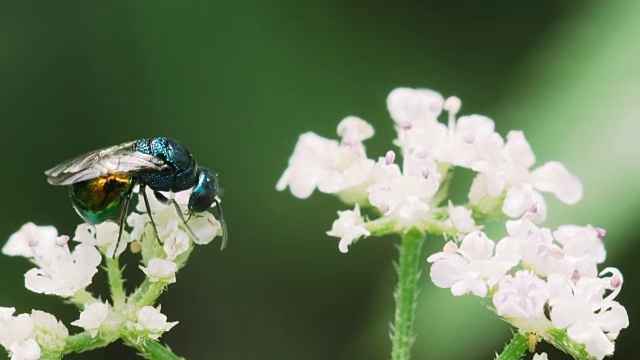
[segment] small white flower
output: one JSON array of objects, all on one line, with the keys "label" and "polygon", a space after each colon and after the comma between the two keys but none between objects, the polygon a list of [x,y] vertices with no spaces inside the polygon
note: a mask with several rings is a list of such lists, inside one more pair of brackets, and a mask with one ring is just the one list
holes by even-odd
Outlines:
[{"label": "small white flower", "polygon": [[525,217],[521,219],[506,222],[506,228],[509,235],[501,240],[497,246],[501,251],[510,252],[520,257],[524,267],[544,276],[557,272],[565,273],[570,276],[569,265],[565,257],[564,251],[557,245],[553,243],[553,238],[549,229],[543,228],[539,228],[529,219]]},{"label": "small white flower", "polygon": [[369,123],[362,119],[354,116],[349,116],[342,120],[338,125],[337,132],[342,139],[343,144],[347,145],[358,144],[374,136],[374,129]]},{"label": "small white flower", "polygon": [[464,206],[454,206],[450,200],[448,206],[448,219],[444,221],[444,225],[448,227],[456,230],[461,235],[469,233],[473,231],[478,230],[482,227],[481,226],[477,226],[472,216],[472,211]]},{"label": "small white flower", "polygon": [[494,255],[494,243],[483,232],[475,231],[463,237],[459,250],[453,242],[447,243],[443,252],[435,253],[426,260],[433,263],[430,273],[432,280],[436,286],[443,288],[451,288],[452,295],[459,296],[471,291],[476,296],[484,297],[487,293],[488,289],[494,287],[507,271],[515,265],[517,261],[501,254]]},{"label": "small white flower", "polygon": [[176,280],[175,275],[178,269],[177,265],[172,261],[156,258],[150,260],[147,267],[139,266],[142,270],[147,276],[150,282],[158,282],[160,281],[168,283],[174,283]]},{"label": "small white flower", "polygon": [[128,226],[132,228],[130,232],[129,237],[131,241],[138,241],[142,240],[143,236],[147,236],[147,231],[154,231],[146,227],[151,227],[150,219],[146,211],[142,213],[135,212],[131,212],[128,216],[126,220]]},{"label": "small white flower", "polygon": [[548,360],[548,355],[544,352],[540,354],[534,354],[533,359],[531,360]]},{"label": "small white flower", "polygon": [[109,308],[107,304],[100,302],[96,302],[86,306],[84,310],[79,314],[79,319],[70,324],[83,328],[90,333],[92,337],[96,336],[100,328],[108,317]]},{"label": "small white flower", "polygon": [[449,138],[447,146],[439,160],[462,167],[473,169],[480,169],[494,162],[500,155],[500,150],[504,143],[500,135],[495,132],[495,125],[493,120],[485,116],[479,115],[461,116],[456,122],[450,121],[449,130]]},{"label": "small white flower", "polygon": [[38,359],[41,355],[42,350],[52,353],[61,353],[65,345],[65,342],[68,336],[68,329],[52,315],[38,310],[34,310],[30,314],[23,314],[13,317],[14,308],[1,308],[0,329],[0,344],[9,351],[13,359]]},{"label": "small white flower", "polygon": [[388,157],[380,158],[373,171],[375,183],[368,188],[370,203],[378,208],[386,217],[393,218],[400,229],[409,229],[415,226],[421,229],[424,223],[431,220],[430,203],[431,199],[438,189],[440,177],[435,160],[428,158],[420,158],[415,155],[405,160],[403,172],[397,164],[388,162]]},{"label": "small white flower", "polygon": [[40,359],[41,355],[41,351],[40,347],[37,342],[33,339],[28,339],[22,342],[17,342],[10,346],[8,349],[11,355],[11,360],[35,360]]},{"label": "small white flower", "polygon": [[118,239],[120,227],[116,223],[109,221],[98,224],[91,224],[83,223],[78,226],[75,233],[74,240],[90,245],[95,246],[103,250],[106,255],[116,257],[120,255],[126,248],[129,241],[129,234],[123,230],[121,239],[116,251],[115,247]]},{"label": "small white flower", "polygon": [[552,193],[562,201],[568,204],[575,204],[582,198],[582,186],[579,180],[573,175],[559,162],[550,162],[538,168],[532,172],[528,169],[535,163],[535,157],[523,133],[519,131],[511,131],[507,136],[507,141],[502,148],[499,156],[474,169],[480,172],[476,179],[469,196],[471,203],[478,203],[486,195],[493,197],[497,197],[505,191],[505,197],[502,209],[505,214],[511,217],[519,217],[525,214],[536,222],[542,222],[546,217],[546,203],[539,191]]},{"label": "small white flower", "polygon": [[35,339],[42,349],[56,352],[60,352],[64,349],[66,340],[69,335],[68,329],[52,315],[42,311],[32,310],[31,314],[31,318],[35,326],[34,331]]},{"label": "small white flower", "polygon": [[365,189],[369,185],[374,162],[366,157],[364,147],[361,142],[373,134],[373,128],[363,120],[353,117],[348,117],[341,122],[338,127],[338,132],[343,138],[342,143],[321,137],[314,133],[310,132],[301,135],[289,161],[289,165],[276,185],[277,190],[281,191],[289,187],[293,195],[300,198],[308,198],[316,188],[323,193],[337,194],[345,201],[354,203],[366,197]]},{"label": "small white flower", "polygon": [[196,236],[193,240],[196,244],[205,245],[209,243],[217,236],[222,236],[222,228],[219,221],[209,212],[204,213],[192,216],[188,223],[189,227],[192,229]]},{"label": "small white flower", "polygon": [[33,259],[34,255],[33,251],[35,247],[40,246],[53,245],[58,235],[56,228],[52,226],[38,226],[31,222],[22,226],[20,230],[11,235],[7,243],[3,246],[2,251],[5,255],[12,256],[20,256]]},{"label": "small white flower", "polygon": [[517,271],[515,276],[507,275],[501,279],[498,286],[498,290],[493,297],[493,302],[499,315],[509,318],[526,318],[539,319],[544,316],[543,311],[544,305],[548,299],[549,293],[546,282],[540,279],[532,273],[528,271]]},{"label": "small white flower", "polygon": [[554,238],[563,245],[563,250],[566,255],[567,261],[572,265],[568,273],[572,274],[575,272],[577,276],[597,277],[597,264],[603,263],[606,257],[606,251],[604,245],[597,229],[590,225],[586,226],[567,225],[563,225],[553,232]]},{"label": "small white flower", "polygon": [[437,121],[443,107],[443,99],[440,94],[431,90],[400,88],[392,91],[387,100],[388,109],[392,117],[398,125],[399,138],[396,142],[403,150],[405,156],[421,153],[427,153],[438,162],[469,168],[485,168],[500,157],[500,150],[504,143],[500,135],[495,132],[494,122],[490,118],[479,115],[462,116],[456,121],[455,117],[461,106],[461,100],[456,97],[451,97],[446,100],[444,107],[449,113],[448,126]]},{"label": "small white flower", "polygon": [[152,339],[158,339],[164,332],[168,331],[179,322],[167,322],[167,317],[160,312],[160,305],[157,309],[151,306],[145,306],[137,311],[137,323],[135,324],[135,328],[146,332],[148,337]]},{"label": "small white flower", "polygon": [[319,182],[325,177],[333,165],[334,160],[339,152],[339,146],[337,141],[324,138],[312,132],[308,132],[301,135],[295,147],[294,152],[289,161],[289,166],[281,177],[276,186],[276,190],[282,191],[288,187],[293,195],[299,198],[306,198],[310,196],[317,187]]},{"label": "small white flower", "polygon": [[84,288],[90,284],[93,276],[97,271],[97,267],[101,261],[101,256],[99,252],[94,246],[86,244],[79,244],[71,253],[66,241],[60,241],[55,228],[38,226],[31,223],[24,225],[18,232],[13,234],[3,250],[5,254],[25,256],[32,259],[39,268],[34,268],[25,273],[25,288],[38,293],[52,294],[66,297],[71,296],[77,291]]},{"label": "small white flower", "polygon": [[370,233],[364,226],[364,221],[361,216],[359,205],[356,205],[354,210],[338,211],[339,218],[333,222],[332,229],[327,234],[331,236],[340,237],[339,248],[342,253],[348,253],[348,247],[354,242],[361,237],[370,235]]},{"label": "small white flower", "polygon": [[0,323],[0,344],[8,349],[14,344],[23,342],[34,337],[34,333],[35,325],[29,314],[19,314],[17,317],[10,316]]},{"label": "small white flower", "polygon": [[[170,207],[165,208],[154,212],[154,218],[159,236],[163,244],[163,248],[169,260],[173,260],[178,256],[186,252],[191,247],[191,239],[186,229],[181,228],[182,223],[176,214],[174,208]],[[154,240],[156,234],[152,233]]]},{"label": "small white flower", "polygon": [[419,126],[425,123],[435,123],[443,108],[444,104],[444,98],[438,92],[427,89],[395,88],[387,97],[387,108],[392,118],[400,127]]},{"label": "small white flower", "polygon": [[93,276],[97,271],[97,267],[101,261],[100,253],[92,245],[80,244],[71,253],[66,245],[53,248],[51,253],[47,254],[43,254],[36,260],[36,264],[41,268],[34,268],[28,271],[25,275],[25,287],[30,290],[38,293],[51,294],[66,297],[72,296],[77,291],[83,289],[91,283]]},{"label": "small white flower", "polygon": [[562,329],[567,329],[568,336],[573,340],[586,346],[586,350],[599,360],[614,352],[614,340],[621,329],[628,327],[629,321],[626,309],[613,299],[618,292],[614,291],[613,296],[603,297],[607,288],[604,282],[596,278],[581,278],[575,283],[563,276],[551,275],[548,281],[552,290],[550,299],[551,311],[551,319],[555,327]]},{"label": "small white flower", "polygon": [[397,123],[398,139],[393,142],[402,149],[403,156],[407,157],[418,154],[425,154],[439,160],[441,155],[446,152],[448,131],[446,125],[438,122],[438,117],[442,112],[444,101],[443,96],[433,90],[425,89],[396,88],[387,96],[387,107],[392,119]]}]

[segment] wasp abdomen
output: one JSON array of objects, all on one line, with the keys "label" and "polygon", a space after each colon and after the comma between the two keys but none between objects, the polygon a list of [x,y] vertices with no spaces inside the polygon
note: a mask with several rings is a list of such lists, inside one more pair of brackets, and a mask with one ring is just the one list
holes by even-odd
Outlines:
[{"label": "wasp abdomen", "polygon": [[70,196],[74,207],[78,214],[86,221],[93,224],[97,224],[120,216],[123,207],[128,199],[131,192],[135,184],[131,176],[126,175],[116,174],[80,182],[74,184],[69,187]]}]

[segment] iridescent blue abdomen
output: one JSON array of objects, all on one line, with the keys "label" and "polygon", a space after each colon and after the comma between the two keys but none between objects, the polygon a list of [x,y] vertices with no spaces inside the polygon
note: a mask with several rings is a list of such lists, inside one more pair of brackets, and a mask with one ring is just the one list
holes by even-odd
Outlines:
[{"label": "iridescent blue abdomen", "polygon": [[132,150],[146,154],[152,155],[165,161],[169,167],[167,171],[160,172],[156,171],[145,173],[141,173],[139,176],[150,188],[156,191],[170,191],[177,192],[189,189],[195,184],[197,164],[190,152],[183,146],[175,140],[163,137],[158,137],[154,138],[142,139],[135,142],[132,146]]}]

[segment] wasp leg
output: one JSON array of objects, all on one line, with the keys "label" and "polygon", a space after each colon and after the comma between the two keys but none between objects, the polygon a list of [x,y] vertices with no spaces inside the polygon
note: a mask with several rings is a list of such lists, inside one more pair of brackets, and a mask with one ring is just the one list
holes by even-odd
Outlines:
[{"label": "wasp leg", "polygon": [[162,245],[163,243],[160,239],[155,222],[154,222],[148,199],[146,192],[146,186],[141,184],[140,188],[140,192],[142,193],[146,209],[153,227],[156,238],[159,244]]},{"label": "wasp leg", "polygon": [[215,204],[219,214],[219,219],[218,219],[221,225],[223,234],[222,236],[221,251],[225,249],[227,244],[228,236],[227,228],[226,224],[220,204],[219,200],[216,198],[214,201]]},{"label": "wasp leg", "polygon": [[166,205],[173,205],[178,215],[189,232],[194,239],[197,240],[199,239],[187,223],[191,216],[189,213],[189,219],[185,220],[185,219],[179,206],[175,199],[168,198],[159,192],[154,191],[154,195],[158,201]]},{"label": "wasp leg", "polygon": [[173,199],[170,199],[165,196],[161,193],[157,191],[154,191],[154,195],[157,200],[165,205],[169,205],[172,203]]},{"label": "wasp leg", "polygon": [[[198,240],[197,236],[189,226],[187,222],[189,220],[185,220],[185,219],[178,204],[174,199],[169,199],[173,205],[178,215],[189,232],[194,239],[194,240]],[[191,218],[191,214],[189,214],[189,219]]]},{"label": "wasp leg", "polygon": [[125,202],[124,206],[121,211],[119,222],[119,233],[115,248],[113,254],[110,258],[115,258],[119,245],[121,240],[125,222],[125,220],[127,216],[131,198],[131,193],[129,193],[125,198]]}]

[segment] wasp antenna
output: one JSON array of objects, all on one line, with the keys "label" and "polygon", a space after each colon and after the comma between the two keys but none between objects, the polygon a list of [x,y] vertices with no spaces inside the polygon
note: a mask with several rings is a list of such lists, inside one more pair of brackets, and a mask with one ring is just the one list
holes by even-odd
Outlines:
[{"label": "wasp antenna", "polygon": [[227,227],[224,219],[223,212],[218,199],[215,199],[214,201],[218,210],[219,215],[219,219],[218,219],[221,225],[222,229],[222,236],[221,251],[225,249],[227,244],[228,236]]}]

